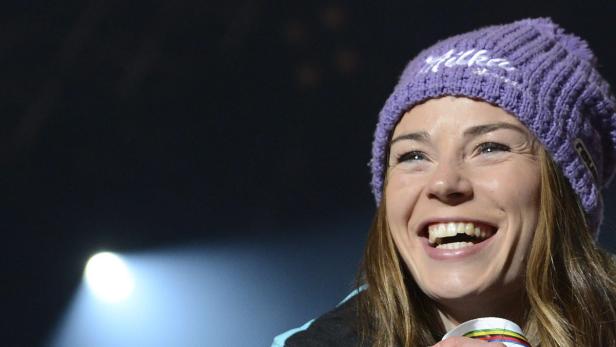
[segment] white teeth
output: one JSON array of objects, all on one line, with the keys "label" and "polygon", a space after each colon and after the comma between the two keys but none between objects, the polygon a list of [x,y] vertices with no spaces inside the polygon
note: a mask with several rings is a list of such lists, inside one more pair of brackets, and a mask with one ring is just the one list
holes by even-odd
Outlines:
[{"label": "white teeth", "polygon": [[439,224],[437,230],[437,236],[443,237],[448,236],[452,236],[447,233],[447,228],[446,224]]},{"label": "white teeth", "polygon": [[456,223],[452,222],[451,222],[447,224],[447,232],[448,236],[454,236],[457,234],[457,230]]},{"label": "white teeth", "polygon": [[474,234],[474,227],[473,223],[466,223],[465,226],[465,233],[470,236],[473,236]]},{"label": "white teeth", "polygon": [[[477,226],[473,223],[467,222],[448,222],[446,223],[436,223],[428,226],[428,236],[430,244],[434,245],[437,244],[441,244],[443,238],[456,236],[458,234],[465,234],[473,237],[485,239],[492,235],[491,230],[487,229],[483,226]],[[447,244],[456,244],[459,242],[451,242]],[[470,242],[462,242],[466,244]]]},{"label": "white teeth", "polygon": [[429,228],[429,240],[430,244],[434,244],[436,239],[436,232],[437,226],[433,225],[430,225]]},{"label": "white teeth", "polygon": [[465,228],[466,224],[462,223],[457,223],[456,228],[457,228],[456,230],[457,234],[464,234],[465,232]]},{"label": "white teeth", "polygon": [[471,242],[451,242],[453,243],[441,244],[436,246],[436,248],[443,249],[459,249],[468,247],[473,246],[473,243]]}]

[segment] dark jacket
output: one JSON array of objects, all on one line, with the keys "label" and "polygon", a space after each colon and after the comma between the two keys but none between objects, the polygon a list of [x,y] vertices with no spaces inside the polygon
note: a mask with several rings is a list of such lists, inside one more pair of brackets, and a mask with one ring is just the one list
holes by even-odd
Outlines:
[{"label": "dark jacket", "polygon": [[289,331],[278,336],[274,340],[272,347],[357,347],[369,346],[369,344],[361,341],[359,334],[358,323],[358,297],[363,289],[362,287],[352,293],[335,308],[331,311],[307,323],[303,326]]}]

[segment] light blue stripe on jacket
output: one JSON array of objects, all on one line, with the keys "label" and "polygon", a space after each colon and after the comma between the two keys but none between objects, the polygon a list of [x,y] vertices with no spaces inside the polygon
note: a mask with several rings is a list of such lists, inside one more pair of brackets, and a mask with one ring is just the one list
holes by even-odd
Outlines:
[{"label": "light blue stripe on jacket", "polygon": [[[285,347],[285,343],[288,338],[293,335],[299,332],[307,330],[310,326],[316,319],[312,319],[300,327],[294,328],[287,331],[279,335],[274,338],[273,343],[271,347]],[[364,284],[354,290],[350,293],[340,302],[335,306],[337,307],[341,305],[346,302],[359,293],[367,288],[367,285]]]}]

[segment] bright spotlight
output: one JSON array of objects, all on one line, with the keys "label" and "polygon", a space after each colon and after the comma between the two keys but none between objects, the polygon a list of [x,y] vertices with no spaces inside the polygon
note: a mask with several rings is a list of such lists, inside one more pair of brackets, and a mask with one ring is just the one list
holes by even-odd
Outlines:
[{"label": "bright spotlight", "polygon": [[85,272],[86,281],[89,287],[96,296],[102,300],[107,302],[114,303],[124,300],[129,296],[134,288],[134,281],[128,268],[122,259],[118,256],[109,252],[101,252],[91,257],[86,265]]}]

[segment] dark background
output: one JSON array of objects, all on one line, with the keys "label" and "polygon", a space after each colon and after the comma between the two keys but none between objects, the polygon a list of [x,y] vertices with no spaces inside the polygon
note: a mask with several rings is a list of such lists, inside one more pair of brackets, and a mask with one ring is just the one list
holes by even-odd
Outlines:
[{"label": "dark background", "polygon": [[[616,81],[616,5],[598,2],[437,1],[371,2],[317,1],[115,1],[25,1],[3,4],[0,16],[0,71],[1,109],[0,146],[3,231],[1,344],[8,346],[37,346],[51,332],[81,280],[82,269],[87,257],[97,250],[136,251],[172,245],[239,241],[256,243],[304,237],[299,225],[328,225],[359,216],[368,222],[375,207],[369,189],[368,161],[373,128],[379,110],[408,59],[437,40],[484,25],[502,23],[526,17],[546,16],[588,40],[599,60],[601,73],[614,85]],[[615,203],[610,202],[613,189],[605,195],[609,204],[601,242],[607,249],[616,250],[616,237],[608,229],[614,222]],[[368,224],[347,237],[363,243]],[[311,230],[312,236],[328,242],[327,228]],[[331,251],[324,264],[340,261]]]}]

